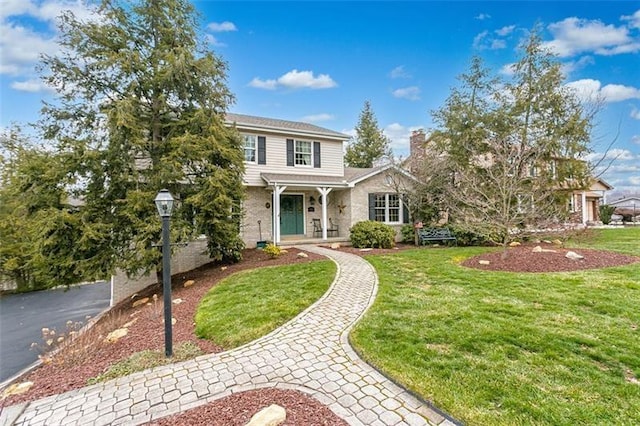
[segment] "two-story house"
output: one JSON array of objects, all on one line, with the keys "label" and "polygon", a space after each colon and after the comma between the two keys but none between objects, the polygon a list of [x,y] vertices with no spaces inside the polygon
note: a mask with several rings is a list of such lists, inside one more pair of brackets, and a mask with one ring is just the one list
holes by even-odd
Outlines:
[{"label": "two-story house", "polygon": [[348,135],[306,123],[227,113],[227,124],[235,127],[244,140],[245,168],[244,182],[247,194],[244,206],[244,216],[241,228],[241,235],[247,247],[254,247],[258,241],[267,240],[280,244],[290,241],[309,240],[327,241],[334,238],[344,240],[348,239],[350,227],[357,222],[370,219],[386,223],[399,229],[402,224],[408,222],[408,213],[402,203],[395,179],[391,179],[390,174],[395,167],[390,165],[364,169],[344,167],[344,142],[350,139]]}]

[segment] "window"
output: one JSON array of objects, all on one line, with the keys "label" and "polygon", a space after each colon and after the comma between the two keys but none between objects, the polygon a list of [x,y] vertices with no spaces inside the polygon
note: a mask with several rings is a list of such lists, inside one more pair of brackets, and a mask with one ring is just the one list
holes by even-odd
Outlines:
[{"label": "window", "polygon": [[256,135],[243,135],[244,156],[245,162],[256,162],[257,139]]},{"label": "window", "polygon": [[376,194],[370,194],[372,203],[371,210],[370,219],[373,220],[386,223],[400,223],[402,218],[401,213],[401,203],[399,194],[392,194],[378,193]]},{"label": "window", "polygon": [[294,150],[295,165],[312,166],[312,146],[311,142],[307,141],[302,141],[296,140],[295,143],[295,152]]},{"label": "window", "polygon": [[575,195],[573,194],[572,193],[569,197],[568,204],[569,212],[573,213],[576,212],[575,199]]}]

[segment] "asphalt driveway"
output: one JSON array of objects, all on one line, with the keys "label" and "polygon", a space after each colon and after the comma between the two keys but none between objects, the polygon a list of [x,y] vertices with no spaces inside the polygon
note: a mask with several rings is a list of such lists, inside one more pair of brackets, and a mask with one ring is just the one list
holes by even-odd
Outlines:
[{"label": "asphalt driveway", "polygon": [[31,348],[32,343],[42,343],[42,336],[41,331],[43,327],[54,328],[58,331],[66,330],[65,324],[69,320],[74,321],[80,321],[85,325],[87,316],[95,316],[107,308],[110,301],[110,284],[103,281],[95,283],[71,287],[66,291],[62,289],[58,289],[4,296],[0,300],[0,382],[4,381],[36,361],[39,353]]}]

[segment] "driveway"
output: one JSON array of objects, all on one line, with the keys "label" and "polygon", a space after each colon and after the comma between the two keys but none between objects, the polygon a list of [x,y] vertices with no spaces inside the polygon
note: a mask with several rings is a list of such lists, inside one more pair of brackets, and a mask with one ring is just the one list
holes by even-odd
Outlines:
[{"label": "driveway", "polygon": [[0,300],[0,383],[11,377],[37,360],[39,352],[30,348],[32,343],[43,343],[41,331],[43,327],[54,328],[59,332],[67,330],[65,325],[68,320],[74,321],[80,321],[85,325],[87,316],[95,316],[107,308],[110,301],[110,286],[108,282],[101,281],[91,284],[76,286],[67,289],[57,289],[21,294],[3,296]]}]

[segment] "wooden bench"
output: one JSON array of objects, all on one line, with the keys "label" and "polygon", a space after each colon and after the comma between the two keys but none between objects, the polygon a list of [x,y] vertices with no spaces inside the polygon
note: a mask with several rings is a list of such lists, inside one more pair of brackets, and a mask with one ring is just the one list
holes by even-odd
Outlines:
[{"label": "wooden bench", "polygon": [[457,240],[455,236],[451,233],[450,229],[446,228],[423,228],[418,230],[418,234],[419,240],[421,245],[425,245],[429,242],[440,241],[454,241],[457,246]]}]

